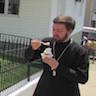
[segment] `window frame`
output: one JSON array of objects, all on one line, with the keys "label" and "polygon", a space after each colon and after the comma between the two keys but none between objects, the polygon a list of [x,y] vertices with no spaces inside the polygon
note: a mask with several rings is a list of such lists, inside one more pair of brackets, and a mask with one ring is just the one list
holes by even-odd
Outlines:
[{"label": "window frame", "polygon": [[11,14],[13,13],[9,14],[8,11],[8,9],[9,5],[8,7],[9,1],[10,0],[5,0],[4,13],[0,13],[0,15],[10,15],[15,16],[19,16],[20,10],[20,0],[19,0],[18,13],[16,14]]}]

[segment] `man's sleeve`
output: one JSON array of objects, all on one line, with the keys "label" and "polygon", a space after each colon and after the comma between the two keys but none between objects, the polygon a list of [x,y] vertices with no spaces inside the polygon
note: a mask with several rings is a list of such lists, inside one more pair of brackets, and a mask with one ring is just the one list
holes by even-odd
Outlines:
[{"label": "man's sleeve", "polygon": [[34,51],[30,45],[25,51],[25,57],[26,61],[29,61],[30,62],[36,59],[39,59],[40,57],[40,50],[38,50]]},{"label": "man's sleeve", "polygon": [[[25,60],[30,62],[36,59],[40,59],[41,58],[41,54],[45,49],[46,48],[50,46],[46,46],[42,44],[41,44],[40,48],[37,49],[39,50],[33,50],[31,45],[29,45],[29,46],[25,51]],[[42,41],[44,42],[48,42],[50,40],[48,39],[43,39]]]},{"label": "man's sleeve", "polygon": [[78,67],[74,69],[70,68],[67,67],[62,64],[59,64],[59,65],[56,71],[57,71],[57,75],[60,75],[66,78],[71,81],[84,84],[85,83],[87,82],[88,78],[89,65],[88,54],[87,50],[85,51],[81,52],[83,51],[79,51],[78,58],[77,60],[76,58],[76,63],[78,63]]}]

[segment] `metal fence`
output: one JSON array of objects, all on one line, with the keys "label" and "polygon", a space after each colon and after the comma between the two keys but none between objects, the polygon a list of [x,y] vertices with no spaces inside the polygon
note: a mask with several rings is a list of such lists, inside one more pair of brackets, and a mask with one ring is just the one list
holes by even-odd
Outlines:
[{"label": "metal fence", "polygon": [[[25,53],[25,49],[28,48],[29,45],[31,41],[31,38],[29,38],[13,35],[4,34],[0,33],[0,93],[4,91],[4,90],[17,83],[27,78],[28,82],[29,80],[29,76],[40,70],[40,65],[39,67],[34,64],[29,65],[31,64],[26,62],[25,63],[25,59],[24,57]],[[3,95],[6,96],[8,95]]]}]

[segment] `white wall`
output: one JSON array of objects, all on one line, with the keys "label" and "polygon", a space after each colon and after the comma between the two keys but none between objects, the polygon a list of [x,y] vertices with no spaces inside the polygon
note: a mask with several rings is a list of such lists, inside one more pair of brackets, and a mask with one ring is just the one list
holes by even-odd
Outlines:
[{"label": "white wall", "polygon": [[83,2],[77,2],[76,4],[75,0],[21,0],[20,5],[20,12],[19,16],[5,15],[0,15],[0,31],[1,33],[5,33],[21,35],[29,37],[39,38],[48,37],[49,35],[52,36],[52,22],[53,18],[57,16],[58,15],[69,15],[73,17],[76,21],[76,30],[75,28],[74,33],[76,33],[80,31],[84,23],[85,8],[86,4],[86,0],[80,0]]},{"label": "white wall", "polygon": [[5,15],[0,15],[0,33],[4,33],[13,34],[21,35],[29,37],[40,38],[44,37],[49,35],[49,27],[50,13],[51,15],[50,10],[51,0],[20,0],[20,12],[19,16]]},{"label": "white wall", "polygon": [[[75,0],[51,0],[54,2],[53,5],[54,7],[55,5],[55,9],[53,6],[52,8],[56,10],[54,11],[56,12],[52,13],[51,17],[52,16],[51,18],[52,18],[51,21],[51,23],[53,18],[52,17],[54,17],[58,15],[68,15],[73,17],[76,21],[76,27],[73,33],[74,34],[75,34],[81,30],[84,24],[85,11],[86,7],[86,0],[81,0],[81,2],[75,2]],[[49,24],[52,25],[52,24],[53,23]],[[50,27],[51,29],[51,26]]]},{"label": "white wall", "polygon": [[93,9],[96,9],[96,0],[93,0]]},{"label": "white wall", "polygon": [[82,28],[84,24],[85,11],[86,7],[86,0],[81,0],[81,2],[75,2],[75,0],[66,0],[65,9],[65,13],[63,14],[71,16],[76,20],[76,27],[73,34],[74,34],[80,31]]},{"label": "white wall", "polygon": [[24,86],[20,88],[14,92],[8,95],[9,96],[32,96],[34,92],[40,77],[38,77],[33,80],[34,81],[29,82]]}]

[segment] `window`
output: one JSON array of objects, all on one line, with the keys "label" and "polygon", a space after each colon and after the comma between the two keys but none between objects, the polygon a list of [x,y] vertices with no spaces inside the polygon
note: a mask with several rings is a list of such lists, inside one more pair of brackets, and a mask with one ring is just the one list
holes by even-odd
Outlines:
[{"label": "window", "polygon": [[9,0],[8,9],[8,14],[18,14],[19,12],[19,0]]},{"label": "window", "polygon": [[0,0],[0,13],[4,13],[4,12],[5,0]]},{"label": "window", "polygon": [[19,7],[20,3],[19,5],[20,1],[19,3],[20,0],[0,0],[0,13],[5,14],[11,14],[18,15],[19,13]]}]

